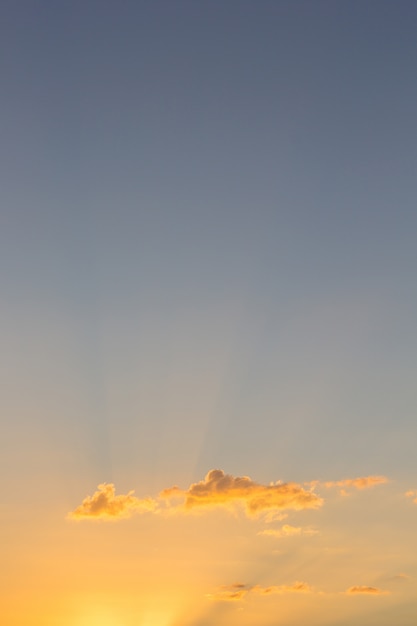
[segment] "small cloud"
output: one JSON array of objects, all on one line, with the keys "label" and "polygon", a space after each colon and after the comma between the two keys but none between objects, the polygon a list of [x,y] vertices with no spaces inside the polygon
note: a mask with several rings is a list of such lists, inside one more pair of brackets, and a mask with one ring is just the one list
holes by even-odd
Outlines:
[{"label": "small cloud", "polygon": [[297,581],[290,585],[284,585],[274,586],[276,585],[265,587],[257,586],[253,587],[252,591],[261,595],[283,594],[290,593],[312,593],[312,587],[304,582]]},{"label": "small cloud", "polygon": [[410,581],[412,577],[410,575],[403,573],[399,573],[385,578],[385,580],[390,582],[397,583],[405,583]]},{"label": "small cloud", "polygon": [[278,538],[293,536],[304,535],[313,535],[318,533],[318,530],[308,528],[296,527],[289,525],[284,525],[278,529],[266,529],[258,533],[258,535],[272,536]]},{"label": "small cloud", "polygon": [[251,589],[251,587],[242,583],[236,583],[226,586],[220,586],[216,592],[212,594],[207,594],[206,598],[207,597],[213,600],[220,601],[237,601],[241,600],[248,594]]},{"label": "small cloud", "polygon": [[133,495],[135,491],[131,491],[127,494],[115,495],[115,488],[114,484],[108,484],[104,483],[99,485],[97,490],[92,496],[88,496],[83,500],[82,504],[73,511],[68,514],[68,518],[77,520],[84,519],[97,519],[112,520],[129,517],[134,513],[142,513],[156,510],[157,504],[152,498],[139,499]]},{"label": "small cloud", "polygon": [[374,587],[368,586],[353,586],[348,589],[344,592],[348,595],[386,595],[390,592]]},{"label": "small cloud", "polygon": [[345,496],[348,495],[346,488],[355,488],[359,490],[367,489],[378,485],[385,484],[389,482],[388,478],[384,476],[367,476],[365,477],[360,477],[352,479],[345,479],[337,481],[329,481],[324,483],[324,487],[331,488],[336,487],[340,488],[340,493]]},{"label": "small cloud", "polygon": [[317,487],[321,484],[319,480],[311,480],[313,481],[308,481],[303,483],[305,486],[311,489],[313,489]]},{"label": "small cloud", "polygon": [[295,581],[293,584],[287,585],[275,585],[264,587],[260,585],[249,586],[245,584],[239,583],[231,584],[233,585],[219,587],[215,593],[211,594],[206,594],[208,598],[218,601],[239,601],[245,598],[250,593],[265,596],[276,594],[299,593],[312,593],[312,587],[304,582]]},{"label": "small cloud", "polygon": [[410,580],[411,578],[412,577],[404,573],[400,573],[394,576],[393,575],[393,580]]},{"label": "small cloud", "polygon": [[276,511],[270,511],[264,514],[266,515],[262,518],[265,523],[270,523],[283,521],[284,519],[288,518],[288,514]]},{"label": "small cloud", "polygon": [[168,500],[177,498],[178,499],[183,499],[184,495],[183,496],[184,492],[177,486],[175,485],[169,488],[166,488],[159,494],[161,498],[166,499]]},{"label": "small cloud", "polygon": [[254,515],[273,510],[319,508],[324,501],[311,490],[307,491],[300,485],[296,483],[283,483],[279,482],[265,485],[254,482],[248,476],[236,477],[230,475],[219,469],[212,469],[201,482],[192,484],[188,489],[183,491],[176,486],[161,492],[160,497],[168,500],[181,497],[184,499],[184,509],[189,510],[201,507],[229,507],[235,504],[243,504],[248,515]]},{"label": "small cloud", "polygon": [[417,504],[417,491],[413,490],[410,490],[406,492],[405,495],[407,498],[411,498],[413,501],[413,502]]}]

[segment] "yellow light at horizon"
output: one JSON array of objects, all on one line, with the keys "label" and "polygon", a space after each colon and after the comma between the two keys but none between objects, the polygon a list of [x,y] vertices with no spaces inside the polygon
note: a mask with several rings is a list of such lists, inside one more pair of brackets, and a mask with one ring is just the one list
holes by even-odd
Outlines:
[{"label": "yellow light at horizon", "polygon": [[174,606],[156,606],[152,601],[152,606],[133,609],[125,607],[128,613],[124,613],[123,609],[117,610],[109,605],[103,599],[103,605],[93,604],[89,606],[84,605],[68,623],[68,626],[171,626],[175,618],[178,607]]},{"label": "yellow light at horizon", "polygon": [[97,608],[95,607],[84,612],[84,614],[76,619],[73,626],[127,626],[126,622],[118,617],[117,617],[110,611],[106,608]]},{"label": "yellow light at horizon", "polygon": [[160,610],[151,610],[145,614],[140,622],[140,626],[168,626],[172,623],[173,615],[171,611],[159,609]]}]

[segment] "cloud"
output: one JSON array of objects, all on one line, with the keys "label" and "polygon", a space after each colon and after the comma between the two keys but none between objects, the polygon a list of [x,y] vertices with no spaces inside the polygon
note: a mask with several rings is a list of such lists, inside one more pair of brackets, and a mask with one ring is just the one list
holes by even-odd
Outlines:
[{"label": "cloud", "polygon": [[252,588],[252,591],[257,593],[261,595],[284,594],[289,593],[312,593],[312,587],[304,582],[297,581],[290,585],[268,586],[269,587],[256,586]]},{"label": "cloud", "polygon": [[407,574],[403,573],[400,573],[391,577],[391,580],[398,581],[409,581],[411,578],[411,576]]},{"label": "cloud", "polygon": [[353,586],[348,589],[344,592],[348,595],[386,595],[390,592],[374,587],[368,586]]},{"label": "cloud", "polygon": [[270,523],[282,521],[287,518],[288,518],[288,514],[272,510],[267,513],[265,513],[263,520],[265,523]]},{"label": "cloud", "polygon": [[176,486],[172,487],[161,492],[160,497],[169,500],[176,498],[182,498],[185,511],[201,507],[229,507],[235,504],[244,504],[247,514],[253,516],[263,512],[275,509],[292,509],[297,510],[320,507],[324,501],[311,490],[307,491],[297,483],[272,483],[268,485],[264,485],[254,482],[248,476],[236,477],[230,475],[219,469],[210,470],[203,481],[192,484],[185,492]]},{"label": "cloud", "polygon": [[[162,514],[176,514],[180,512],[189,512],[197,508],[222,507],[229,508],[237,504],[243,505],[249,517],[265,512],[269,517],[270,522],[273,516],[280,520],[286,516],[280,510],[285,509],[296,510],[321,507],[323,501],[312,489],[307,490],[295,483],[272,483],[268,485],[259,484],[246,477],[234,477],[225,473],[221,470],[216,469],[210,471],[202,481],[193,484],[185,491],[176,486],[165,489],[159,494],[159,499],[149,498],[140,499],[133,495],[134,491],[116,496],[114,484],[101,483],[92,496],[87,496],[77,508],[68,514],[68,518],[77,520],[88,519],[114,520],[145,512],[152,512]],[[165,501],[165,506],[161,506],[161,501]]]},{"label": "cloud", "polygon": [[208,598],[219,601],[237,601],[241,600],[248,594],[252,587],[242,583],[236,583],[226,586],[220,586],[216,592],[212,594],[207,594]]},{"label": "cloud", "polygon": [[373,487],[381,484],[385,484],[389,482],[388,478],[384,476],[367,476],[365,477],[360,477],[352,479],[345,479],[337,481],[329,481],[324,483],[324,486],[328,488],[337,487],[341,488],[341,493],[345,496],[345,488],[351,487],[356,489],[361,490]]},{"label": "cloud", "polygon": [[417,505],[417,491],[413,490],[410,490],[406,492],[405,495],[407,498],[412,498],[414,503],[416,503]]},{"label": "cloud", "polygon": [[284,525],[278,529],[266,529],[258,533],[258,535],[272,536],[279,538],[292,536],[307,535],[313,535],[318,533],[318,531],[313,529],[308,528],[296,527],[289,525]]},{"label": "cloud", "polygon": [[296,581],[289,585],[275,585],[264,587],[260,585],[251,586],[243,583],[237,583],[227,586],[221,586],[215,593],[207,594],[208,598],[218,601],[239,601],[245,598],[250,593],[265,596],[277,594],[298,593],[312,593],[312,587],[304,582]]},{"label": "cloud", "polygon": [[158,505],[152,498],[139,499],[133,495],[134,490],[124,495],[115,495],[115,489],[114,484],[101,483],[98,487],[97,491],[91,496],[87,496],[80,505],[72,512],[68,514],[68,518],[77,520],[84,519],[96,519],[113,520],[128,517],[134,513],[140,513],[154,511]]},{"label": "cloud", "polygon": [[384,577],[380,579],[382,580],[389,583],[402,584],[408,583],[412,580],[411,576],[405,573],[399,573],[397,574]]},{"label": "cloud", "polygon": [[[250,585],[242,583],[236,583],[219,587],[214,593],[207,594],[207,597],[216,601],[233,601],[237,602],[245,599],[248,595],[269,596],[273,595],[296,594],[298,593],[307,594],[315,593],[319,595],[325,595],[327,592],[314,590],[312,586],[305,582],[300,581],[296,581],[292,584],[272,585],[267,586],[257,585]],[[376,587],[356,585],[348,588],[343,594],[353,596],[380,596],[389,595],[390,592]]]}]

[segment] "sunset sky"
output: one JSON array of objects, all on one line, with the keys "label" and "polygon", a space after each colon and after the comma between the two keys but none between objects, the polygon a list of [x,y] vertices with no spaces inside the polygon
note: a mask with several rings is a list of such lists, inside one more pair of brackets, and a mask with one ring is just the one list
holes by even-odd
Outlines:
[{"label": "sunset sky", "polygon": [[0,621],[5,626],[412,626],[417,623],[417,278],[417,79],[417,3],[413,0],[4,0],[0,7],[1,117],[0,165],[1,363],[0,464],[1,468]]}]

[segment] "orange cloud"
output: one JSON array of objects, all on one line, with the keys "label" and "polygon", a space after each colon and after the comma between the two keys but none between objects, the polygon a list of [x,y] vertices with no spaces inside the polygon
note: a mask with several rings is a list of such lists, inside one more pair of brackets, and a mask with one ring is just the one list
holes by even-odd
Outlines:
[{"label": "orange cloud", "polygon": [[240,583],[236,583],[226,586],[221,586],[215,593],[211,594],[206,594],[208,598],[219,601],[237,601],[241,600],[248,594],[251,589],[248,585]]},{"label": "orange cloud", "polygon": [[142,513],[148,511],[155,511],[157,504],[152,498],[139,499],[133,495],[134,490],[124,495],[115,495],[115,488],[113,484],[108,484],[104,483],[99,485],[97,491],[91,496],[87,496],[83,501],[81,505],[68,515],[69,518],[77,520],[84,519],[97,519],[112,520],[128,517],[134,513]]},{"label": "orange cloud", "polygon": [[388,591],[385,591],[378,588],[367,586],[353,586],[348,589],[345,593],[349,595],[385,595],[389,593]]},{"label": "orange cloud", "polygon": [[384,476],[368,476],[366,477],[360,477],[352,479],[346,479],[338,481],[333,481],[325,482],[324,485],[326,488],[338,487],[342,488],[343,493],[343,488],[352,487],[361,490],[373,487],[377,485],[384,484],[389,482],[388,478]]},{"label": "orange cloud", "polygon": [[407,575],[409,574],[402,573],[400,573],[388,578],[388,580],[398,582],[407,582],[411,580],[411,576]]},{"label": "orange cloud", "polygon": [[[272,483],[266,486],[255,482],[248,477],[234,477],[216,469],[210,471],[202,481],[193,484],[185,491],[176,486],[164,490],[159,494],[159,498],[165,500],[166,507],[161,507],[160,502],[152,498],[140,499],[133,495],[134,491],[116,496],[114,484],[100,484],[94,494],[85,498],[80,506],[68,514],[69,519],[95,519],[114,520],[128,517],[135,513],[153,512],[174,514],[180,511],[186,512],[196,508],[223,506],[227,508],[237,504],[244,505],[247,515],[254,516],[263,512],[278,519],[283,519],[286,515],[280,512],[283,508],[296,510],[321,507],[323,501],[312,489],[307,490],[295,483]],[[181,499],[179,504],[172,504],[171,500]],[[287,535],[292,527],[287,526]]]},{"label": "orange cloud", "polygon": [[197,507],[205,507],[228,506],[239,503],[244,505],[248,514],[253,515],[273,509],[293,509],[297,510],[309,508],[319,508],[324,501],[312,491],[305,490],[297,483],[272,483],[268,485],[264,485],[254,482],[248,476],[234,477],[217,468],[208,472],[203,481],[192,484],[186,492],[175,486],[161,492],[160,497],[168,500],[179,497],[184,499],[184,508],[190,510]]},{"label": "orange cloud", "polygon": [[265,523],[270,523],[282,521],[287,518],[288,518],[288,514],[272,510],[267,513],[265,513],[263,520]]},{"label": "orange cloud", "polygon": [[417,491],[413,490],[410,490],[405,493],[405,495],[406,497],[414,499],[413,500],[413,502],[417,504]]},{"label": "orange cloud", "polygon": [[265,587],[257,586],[253,587],[252,591],[262,595],[280,594],[291,593],[312,593],[312,587],[304,582],[297,581],[290,585],[269,586]]},{"label": "orange cloud", "polygon": [[233,585],[219,587],[215,593],[206,595],[211,599],[219,601],[239,601],[246,597],[250,593],[266,596],[275,594],[298,593],[311,593],[312,589],[311,586],[304,582],[297,581],[289,585],[275,585],[264,587],[259,585],[251,586],[240,583],[231,584]]},{"label": "orange cloud", "polygon": [[313,529],[308,528],[296,527],[289,525],[284,525],[278,529],[266,529],[258,533],[258,535],[272,536],[279,538],[291,536],[304,535],[313,535],[318,533],[318,531]]}]

